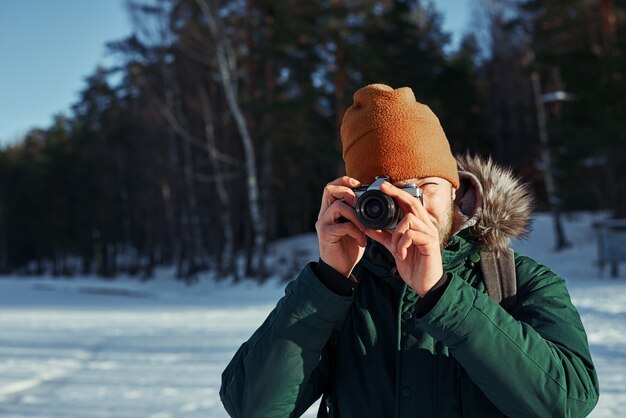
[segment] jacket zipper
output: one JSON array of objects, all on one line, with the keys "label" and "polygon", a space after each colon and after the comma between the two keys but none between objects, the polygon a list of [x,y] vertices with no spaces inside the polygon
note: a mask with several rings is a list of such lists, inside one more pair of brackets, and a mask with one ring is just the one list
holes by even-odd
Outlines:
[{"label": "jacket zipper", "polygon": [[456,364],[456,374],[458,389],[459,402],[460,406],[460,411],[461,417],[465,417],[466,416],[465,411],[465,406],[463,400],[462,382],[461,373],[461,369],[460,365],[457,361]]},{"label": "jacket zipper", "polygon": [[434,393],[433,391],[434,403],[435,417],[440,417],[439,404],[439,394],[438,390],[439,386],[439,349],[438,349],[440,342],[436,340],[434,342],[434,384]]},{"label": "jacket zipper", "polygon": [[405,297],[408,285],[405,283],[403,287],[401,292],[398,310],[397,315],[397,332],[396,357],[396,390],[395,396],[396,400],[395,405],[395,418],[400,418],[400,384],[401,378],[400,374],[401,368],[401,361],[402,349],[401,345],[402,341],[402,313],[404,302],[404,297]]}]

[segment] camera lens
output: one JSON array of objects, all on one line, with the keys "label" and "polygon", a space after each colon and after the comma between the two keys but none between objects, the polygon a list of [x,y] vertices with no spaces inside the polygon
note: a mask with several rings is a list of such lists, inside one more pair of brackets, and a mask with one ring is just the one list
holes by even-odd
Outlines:
[{"label": "camera lens", "polygon": [[395,222],[398,213],[392,198],[377,190],[370,190],[361,195],[357,201],[355,209],[360,222],[366,227],[374,229],[384,229]]},{"label": "camera lens", "polygon": [[383,207],[382,202],[376,199],[370,199],[364,206],[364,212],[366,216],[371,219],[378,219],[383,211]]}]

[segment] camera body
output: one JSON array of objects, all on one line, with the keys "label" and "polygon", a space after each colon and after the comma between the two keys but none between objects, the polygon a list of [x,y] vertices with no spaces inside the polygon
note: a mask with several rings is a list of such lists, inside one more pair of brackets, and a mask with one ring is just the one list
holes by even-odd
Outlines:
[{"label": "camera body", "polygon": [[[364,185],[353,190],[356,195],[356,202],[355,209],[358,218],[362,225],[371,229],[382,229],[391,230],[395,228],[403,216],[403,212],[391,197],[380,191],[380,185],[389,180],[389,177],[376,177],[375,181],[370,185]],[[423,204],[423,195],[421,189],[415,184],[409,184],[399,188],[419,199]]]}]

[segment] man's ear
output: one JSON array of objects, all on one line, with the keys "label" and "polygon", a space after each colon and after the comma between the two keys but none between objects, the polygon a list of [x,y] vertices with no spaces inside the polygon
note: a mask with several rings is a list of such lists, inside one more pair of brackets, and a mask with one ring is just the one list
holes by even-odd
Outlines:
[{"label": "man's ear", "polygon": [[483,203],[482,198],[482,187],[477,178],[473,174],[459,171],[460,183],[459,189],[455,190],[455,200],[454,198],[455,205],[463,214],[469,218],[473,217],[479,209],[480,211]]}]

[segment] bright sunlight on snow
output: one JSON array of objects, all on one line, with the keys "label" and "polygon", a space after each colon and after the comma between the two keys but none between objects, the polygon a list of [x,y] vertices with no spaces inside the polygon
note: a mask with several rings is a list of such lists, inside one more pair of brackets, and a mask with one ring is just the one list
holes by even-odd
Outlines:
[{"label": "bright sunlight on snow", "polygon": [[[170,272],[161,271],[156,279],[143,283],[134,279],[101,280],[97,279],[0,278],[0,416],[20,418],[53,417],[76,418],[106,417],[121,418],[158,418],[227,417],[219,400],[220,375],[235,351],[261,323],[283,293],[284,278],[291,277],[306,261],[317,259],[315,235],[307,235],[278,242],[271,251],[277,276],[260,286],[247,282],[235,286],[227,280],[215,282],[207,277],[191,287],[172,280]],[[592,352],[600,376],[601,398],[591,417],[621,417],[626,409],[626,271],[617,281],[601,274],[594,262],[597,256],[595,237],[591,224],[598,217],[586,214],[566,219],[567,234],[574,247],[559,253],[553,252],[552,224],[549,215],[540,214],[535,217],[534,231],[528,241],[513,244],[517,250],[547,265],[566,279],[574,302],[579,309],[588,334]],[[306,416],[316,416],[312,407]]]}]

